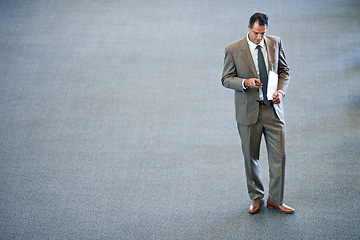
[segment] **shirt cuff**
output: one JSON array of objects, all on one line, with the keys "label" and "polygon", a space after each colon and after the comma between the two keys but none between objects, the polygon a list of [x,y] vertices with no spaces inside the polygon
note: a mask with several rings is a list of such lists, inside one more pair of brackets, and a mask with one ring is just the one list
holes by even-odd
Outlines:
[{"label": "shirt cuff", "polygon": [[243,79],[242,82],[242,86],[245,91],[247,88],[244,84],[245,79]]}]

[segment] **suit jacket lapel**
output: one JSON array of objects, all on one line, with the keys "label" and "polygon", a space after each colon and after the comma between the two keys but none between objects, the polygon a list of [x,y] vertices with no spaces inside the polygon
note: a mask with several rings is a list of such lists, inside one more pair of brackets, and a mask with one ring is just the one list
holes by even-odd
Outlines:
[{"label": "suit jacket lapel", "polygon": [[257,76],[257,72],[251,54],[246,38],[247,36],[245,38],[244,37],[240,43],[241,57],[242,55],[242,57],[249,67],[254,74],[256,76]]},{"label": "suit jacket lapel", "polygon": [[272,68],[274,60],[275,54],[275,50],[271,43],[269,39],[265,36],[264,40],[265,40],[266,47],[267,51],[268,65],[268,70],[273,70]]}]

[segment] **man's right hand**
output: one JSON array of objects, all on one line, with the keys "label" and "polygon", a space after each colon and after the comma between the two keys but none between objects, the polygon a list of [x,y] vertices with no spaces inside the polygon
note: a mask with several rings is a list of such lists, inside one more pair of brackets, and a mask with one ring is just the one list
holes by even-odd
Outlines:
[{"label": "man's right hand", "polygon": [[245,79],[244,82],[245,87],[252,88],[261,88],[262,86],[262,84],[260,80],[255,78],[248,78],[250,79]]}]

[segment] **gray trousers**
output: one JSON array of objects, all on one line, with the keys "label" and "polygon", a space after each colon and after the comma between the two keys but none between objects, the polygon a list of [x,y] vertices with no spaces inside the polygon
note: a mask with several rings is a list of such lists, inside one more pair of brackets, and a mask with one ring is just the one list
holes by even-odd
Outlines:
[{"label": "gray trousers", "polygon": [[248,125],[238,124],[238,129],[241,141],[245,164],[245,168],[248,192],[251,199],[255,199],[260,197],[264,197],[264,188],[260,174],[259,165],[259,160],[260,146],[262,135],[264,135],[267,149],[269,170],[269,200],[275,204],[280,205],[283,203],[284,187],[285,163],[286,156],[285,141],[286,124],[278,119],[272,106],[260,105],[258,122],[252,125]]}]

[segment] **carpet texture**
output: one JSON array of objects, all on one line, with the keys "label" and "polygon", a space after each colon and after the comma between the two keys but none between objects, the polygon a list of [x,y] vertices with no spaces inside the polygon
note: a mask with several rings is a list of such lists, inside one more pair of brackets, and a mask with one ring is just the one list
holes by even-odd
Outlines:
[{"label": "carpet texture", "polygon": [[[312,239],[359,239],[359,217],[360,93],[359,87],[360,65],[359,1],[344,0],[264,1],[142,0],[126,1],[104,0],[55,1],[39,0],[29,1],[1,0],[0,8],[0,239]],[[247,194],[241,148],[234,113],[233,91],[224,88],[220,82],[225,46],[245,36],[249,17],[256,11],[266,12],[270,19],[268,34],[282,36],[292,77],[284,104],[287,127],[287,154],[285,203],[297,209],[294,215],[286,215],[264,208],[258,215],[249,215],[247,210],[251,202]],[[266,149],[262,145],[260,162],[264,183],[268,181]]]}]

